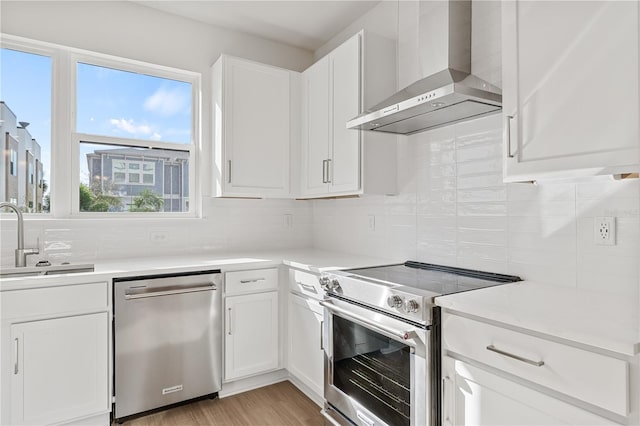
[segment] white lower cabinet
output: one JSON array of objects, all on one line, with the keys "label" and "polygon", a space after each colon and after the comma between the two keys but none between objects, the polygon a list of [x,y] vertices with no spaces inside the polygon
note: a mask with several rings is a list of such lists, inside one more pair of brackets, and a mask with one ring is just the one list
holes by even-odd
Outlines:
[{"label": "white lower cabinet", "polygon": [[542,425],[554,426],[563,424],[572,425],[597,425],[614,424],[613,422],[582,409],[532,389],[488,371],[458,360],[445,356],[443,360],[443,425]]},{"label": "white lower cabinet", "polygon": [[98,417],[107,422],[111,404],[109,370],[110,311],[108,305],[108,283],[97,282],[8,291],[3,291],[0,295],[2,322],[1,337],[0,424],[22,425],[31,424],[61,424],[75,422],[99,422]]},{"label": "white lower cabinet", "polygon": [[108,383],[107,368],[108,346],[108,313],[97,313],[93,314],[21,323],[11,326],[11,337],[14,352],[13,371],[11,378],[12,395],[11,424],[44,424],[55,423],[98,412],[107,409],[108,400],[107,395]]},{"label": "white lower cabinet", "polygon": [[586,425],[627,424],[631,410],[629,404],[630,377],[628,361],[574,346],[570,342],[562,343],[517,330],[461,316],[445,311],[442,316],[443,392],[443,425]]},{"label": "white lower cabinet", "polygon": [[[279,367],[279,327],[278,314],[277,268],[227,273],[225,278],[226,284],[226,295],[224,308],[225,316],[225,353],[224,372],[225,382],[274,370]],[[234,295],[247,291],[264,291],[259,293]]]},{"label": "white lower cabinet", "polygon": [[323,311],[317,300],[303,297],[290,293],[288,311],[288,371],[318,396],[323,396],[323,357],[324,353],[322,339]]}]

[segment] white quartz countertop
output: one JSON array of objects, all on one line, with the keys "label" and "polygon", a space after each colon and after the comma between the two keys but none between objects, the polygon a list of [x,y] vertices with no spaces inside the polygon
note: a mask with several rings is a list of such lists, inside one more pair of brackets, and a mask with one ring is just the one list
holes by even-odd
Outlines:
[{"label": "white quartz countertop", "polygon": [[527,281],[476,290],[436,298],[436,304],[445,309],[509,325],[565,340],[625,355],[633,356],[640,353],[640,301],[637,295],[615,295]]},{"label": "white quartz countertop", "polygon": [[370,266],[401,262],[401,260],[394,261],[390,260],[344,253],[324,251],[312,249],[292,249],[275,251],[201,254],[189,256],[149,257],[138,257],[122,259],[111,259],[95,263],[95,271],[86,273],[61,274],[57,275],[0,279],[0,291],[6,291],[30,288],[46,287],[53,285],[76,284],[82,282],[92,282],[119,277],[185,272],[210,269],[226,271],[272,267],[282,264],[314,272]]}]

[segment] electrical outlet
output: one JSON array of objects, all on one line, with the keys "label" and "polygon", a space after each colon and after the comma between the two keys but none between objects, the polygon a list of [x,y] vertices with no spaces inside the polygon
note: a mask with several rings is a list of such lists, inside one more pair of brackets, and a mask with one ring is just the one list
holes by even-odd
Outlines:
[{"label": "electrical outlet", "polygon": [[370,232],[374,232],[375,230],[375,215],[368,215],[368,229]]},{"label": "electrical outlet", "polygon": [[166,232],[160,231],[151,231],[149,234],[149,238],[151,242],[156,243],[162,243],[167,242],[168,238],[168,234]]},{"label": "electrical outlet", "polygon": [[595,244],[600,245],[616,245],[616,236],[615,217],[595,217],[594,220],[594,236]]},{"label": "electrical outlet", "polygon": [[292,228],[293,226],[293,215],[291,214],[284,214],[284,221],[283,223],[285,228]]}]

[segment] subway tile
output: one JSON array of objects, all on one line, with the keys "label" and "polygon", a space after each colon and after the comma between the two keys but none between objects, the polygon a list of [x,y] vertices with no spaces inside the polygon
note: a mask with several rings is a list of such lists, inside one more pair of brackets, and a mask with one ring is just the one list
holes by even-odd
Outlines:
[{"label": "subway tile", "polygon": [[501,246],[506,247],[507,243],[507,235],[505,230],[469,229],[471,228],[458,228],[457,233],[457,241],[461,244],[466,243],[483,244]]},{"label": "subway tile", "polygon": [[501,202],[457,202],[457,214],[460,216],[507,216],[507,207],[505,203]]},{"label": "subway tile", "polygon": [[478,160],[465,162],[461,162],[457,163],[457,176],[462,176],[480,174],[493,174],[502,172],[502,159],[484,159]]},{"label": "subway tile", "polygon": [[506,263],[508,256],[506,247],[502,245],[484,244],[473,243],[461,241],[459,240],[457,244],[457,256],[460,258],[472,258],[483,259]]},{"label": "subway tile", "polygon": [[533,200],[519,201],[509,201],[507,204],[508,212],[509,216],[526,216],[547,217],[560,216],[572,218],[575,216],[576,207],[574,200],[547,200],[531,199]]},{"label": "subway tile", "polygon": [[504,187],[503,181],[503,177],[501,171],[496,173],[487,173],[474,175],[460,176],[457,177],[457,188],[460,189],[481,188],[490,187]]},{"label": "subway tile", "polygon": [[503,202],[507,199],[505,187],[492,187],[490,188],[483,188],[461,189],[457,190],[457,200],[460,202],[470,203],[477,202],[475,203],[488,202]]}]

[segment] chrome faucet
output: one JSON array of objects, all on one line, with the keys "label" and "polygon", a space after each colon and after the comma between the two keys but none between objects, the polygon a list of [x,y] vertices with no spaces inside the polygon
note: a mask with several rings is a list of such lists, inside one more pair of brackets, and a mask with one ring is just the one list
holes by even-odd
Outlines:
[{"label": "chrome faucet", "polygon": [[7,202],[0,202],[0,209],[5,207],[11,209],[16,213],[18,222],[17,227],[17,248],[15,251],[15,267],[26,267],[26,256],[34,254],[39,254],[39,248],[24,248],[24,221],[22,213],[19,209],[17,205]]}]

